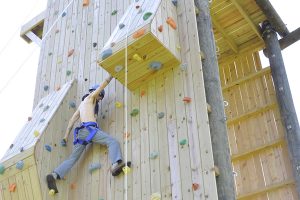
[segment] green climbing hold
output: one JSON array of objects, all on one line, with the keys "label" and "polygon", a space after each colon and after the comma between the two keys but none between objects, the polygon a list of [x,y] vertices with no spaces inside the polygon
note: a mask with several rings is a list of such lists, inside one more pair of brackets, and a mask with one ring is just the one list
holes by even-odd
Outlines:
[{"label": "green climbing hold", "polygon": [[133,117],[139,114],[139,109],[135,108],[135,110],[134,108],[130,114],[132,117]]},{"label": "green climbing hold", "polygon": [[72,71],[71,73],[71,70],[67,70],[66,73],[67,76],[71,75]]},{"label": "green climbing hold", "polygon": [[76,107],[76,103],[73,101],[71,101],[70,100],[69,105],[71,108],[75,108]]},{"label": "green climbing hold", "polygon": [[110,14],[112,15],[116,15],[118,11],[116,10],[115,10]]},{"label": "green climbing hold", "polygon": [[164,117],[164,112],[160,112],[159,114],[158,112],[158,118],[161,119]]},{"label": "green climbing hold", "polygon": [[150,12],[148,12],[144,14],[143,19],[145,21],[153,14]]},{"label": "green climbing hold", "polygon": [[158,152],[155,151],[150,154],[150,159],[154,159],[158,157]]},{"label": "green climbing hold", "polygon": [[187,139],[183,139],[180,141],[180,145],[184,145],[187,144]]},{"label": "green climbing hold", "polygon": [[5,168],[1,163],[0,166],[0,174],[4,174]]}]

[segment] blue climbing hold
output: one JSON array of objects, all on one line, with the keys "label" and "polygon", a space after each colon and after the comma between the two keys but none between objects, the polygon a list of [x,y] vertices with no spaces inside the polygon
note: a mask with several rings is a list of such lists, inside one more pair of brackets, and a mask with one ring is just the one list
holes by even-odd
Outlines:
[{"label": "blue climbing hold", "polygon": [[92,163],[91,165],[90,163],[89,170],[90,174],[91,173],[96,170],[101,168],[101,164],[99,163]]},{"label": "blue climbing hold", "polygon": [[44,86],[44,91],[47,91],[49,88],[49,86],[47,85]]},{"label": "blue climbing hold", "polygon": [[66,147],[67,145],[67,143],[65,139],[62,139],[61,142],[61,146]]},{"label": "blue climbing hold", "polygon": [[73,101],[71,101],[70,100],[69,105],[71,108],[75,108],[76,107],[76,103]]},{"label": "blue climbing hold", "polygon": [[45,120],[43,117],[40,121],[40,123],[44,122]]},{"label": "blue climbing hold", "polygon": [[46,150],[50,152],[52,151],[52,147],[50,145],[46,144],[45,147]]},{"label": "blue climbing hold", "polygon": [[68,13],[64,12],[62,13],[62,17],[66,16],[66,14]]},{"label": "blue climbing hold", "polygon": [[121,23],[120,25],[119,23],[119,29],[121,29],[125,27],[125,24]]},{"label": "blue climbing hold", "polygon": [[102,57],[101,55],[103,61],[105,59],[112,55],[112,49],[108,48],[110,49],[107,49],[102,52]]},{"label": "blue climbing hold", "polygon": [[158,61],[154,61],[149,64],[149,65],[152,70],[157,70],[161,69],[162,65],[162,63]]},{"label": "blue climbing hold", "polygon": [[176,6],[177,6],[178,2],[177,0],[172,0],[173,5]]},{"label": "blue climbing hold", "polygon": [[22,161],[18,161],[16,164],[16,168],[20,170],[22,170],[24,166],[24,162],[21,160]]},{"label": "blue climbing hold", "polygon": [[0,174],[4,174],[5,168],[1,163],[0,166]]}]

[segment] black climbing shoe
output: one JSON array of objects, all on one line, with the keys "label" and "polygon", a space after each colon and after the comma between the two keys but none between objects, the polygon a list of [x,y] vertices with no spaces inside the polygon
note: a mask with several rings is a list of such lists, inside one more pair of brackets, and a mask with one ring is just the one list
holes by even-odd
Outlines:
[{"label": "black climbing shoe", "polygon": [[56,185],[56,181],[52,174],[48,174],[46,177],[48,189],[51,190],[53,189],[55,192],[56,193],[58,193],[58,190]]},{"label": "black climbing shoe", "polygon": [[127,162],[126,166],[125,163],[121,162],[122,163],[117,163],[113,164],[112,169],[112,176],[118,176],[120,173],[121,175],[121,173],[123,169],[123,167],[127,166],[129,167],[131,166],[131,162],[129,162],[131,161]]}]

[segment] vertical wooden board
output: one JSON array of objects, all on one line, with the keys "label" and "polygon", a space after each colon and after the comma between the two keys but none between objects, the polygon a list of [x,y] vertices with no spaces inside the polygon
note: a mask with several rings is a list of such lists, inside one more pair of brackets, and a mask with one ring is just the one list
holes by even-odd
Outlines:
[{"label": "vertical wooden board", "polygon": [[40,183],[39,185],[39,179],[36,168],[36,165],[33,166],[29,168],[29,173],[31,181],[31,185],[32,189],[34,196],[33,194],[34,199],[38,200],[42,199]]},{"label": "vertical wooden board", "polygon": [[1,181],[2,189],[2,194],[4,198],[4,200],[8,200],[12,199],[11,196],[10,192],[9,191],[9,183],[8,179],[4,179],[6,180]]},{"label": "vertical wooden board", "polygon": [[236,154],[238,153],[237,142],[237,140],[235,134],[234,125],[229,125],[227,126],[228,138],[229,142],[230,150],[231,155]]},{"label": "vertical wooden board", "polygon": [[174,99],[175,97],[173,84],[174,82],[173,75],[173,71],[166,72],[165,87],[170,89],[169,90],[166,94],[166,102],[168,102],[166,105],[167,127],[168,135],[169,153],[170,165],[171,175],[172,197],[172,199],[181,199],[182,197],[181,180],[180,178],[181,176],[179,158],[178,146],[178,142],[176,126],[176,121],[175,104]]},{"label": "vertical wooden board", "polygon": [[[133,199],[142,199],[141,186],[141,134],[140,119],[140,115],[134,117],[132,117],[131,122],[132,152],[132,164],[133,162],[132,170],[134,174],[133,177],[133,184],[132,188],[133,192]],[[141,90],[139,89],[138,89],[133,92],[131,96],[132,102],[132,109],[140,108],[139,107],[140,94]]]},{"label": "vertical wooden board", "polygon": [[[14,192],[10,192],[11,196],[11,199],[14,200],[18,200],[19,199],[18,194],[18,185],[16,185],[16,188]],[[12,176],[11,176],[8,178],[9,182],[9,186],[13,184],[17,184],[16,183],[15,175],[14,175]]]},{"label": "vertical wooden board", "polygon": [[16,183],[18,188],[18,195],[19,199],[27,199],[23,183],[22,173],[20,173],[22,172],[18,173],[15,175],[16,179]]},{"label": "vertical wooden board", "polygon": [[[168,139],[166,123],[167,115],[165,115],[165,117],[161,119],[158,120],[157,125],[157,132],[159,139],[159,151],[160,177],[160,192],[163,200],[164,199],[171,199],[172,195],[171,185],[170,168],[169,153],[168,148],[169,144],[168,143]],[[166,105],[165,94],[166,90],[165,85],[164,79],[165,81],[165,75],[162,76],[158,77],[157,77],[156,81],[157,103],[157,111],[160,112],[166,113]]]},{"label": "vertical wooden board", "polygon": [[32,190],[30,177],[28,168],[26,171],[25,169],[22,173],[23,180],[25,191],[25,193],[29,200],[30,199],[34,199],[34,195]]}]

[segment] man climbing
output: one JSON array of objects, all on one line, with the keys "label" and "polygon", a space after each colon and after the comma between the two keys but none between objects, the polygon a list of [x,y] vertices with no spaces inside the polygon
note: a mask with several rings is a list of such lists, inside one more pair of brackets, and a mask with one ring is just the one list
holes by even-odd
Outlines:
[{"label": "man climbing", "polygon": [[79,127],[75,128],[74,133],[74,143],[73,150],[69,158],[64,161],[50,174],[46,177],[49,190],[54,190],[56,194],[58,192],[56,184],[56,180],[64,177],[67,172],[69,172],[79,158],[86,146],[88,144],[92,142],[108,146],[110,160],[112,164],[111,170],[113,176],[118,176],[122,171],[122,169],[125,165],[122,160],[120,146],[117,140],[112,137],[103,131],[99,128],[97,123],[96,118],[98,111],[98,102],[104,98],[105,93],[104,88],[108,85],[112,78],[110,75],[101,85],[102,86],[97,85],[89,89],[89,94],[87,94],[82,97],[82,101],[77,109],[69,121],[63,142],[67,143],[69,135],[73,127],[75,122],[80,118],[81,123]]}]

